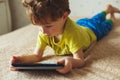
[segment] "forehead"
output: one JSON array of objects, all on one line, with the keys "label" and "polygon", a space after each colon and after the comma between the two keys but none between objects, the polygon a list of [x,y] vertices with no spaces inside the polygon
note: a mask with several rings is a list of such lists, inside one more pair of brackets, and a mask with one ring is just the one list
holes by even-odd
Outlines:
[{"label": "forehead", "polygon": [[43,18],[37,21],[42,25],[49,24],[53,22],[53,20],[52,19],[47,17],[48,18]]},{"label": "forehead", "polygon": [[39,21],[39,25],[47,25],[45,26],[49,25],[52,25],[57,23],[61,20],[60,19],[54,20],[54,21],[48,18],[49,19],[44,19],[41,21]]},{"label": "forehead", "polygon": [[55,23],[55,21],[46,21],[42,22],[37,23],[42,26],[46,26],[51,25]]}]

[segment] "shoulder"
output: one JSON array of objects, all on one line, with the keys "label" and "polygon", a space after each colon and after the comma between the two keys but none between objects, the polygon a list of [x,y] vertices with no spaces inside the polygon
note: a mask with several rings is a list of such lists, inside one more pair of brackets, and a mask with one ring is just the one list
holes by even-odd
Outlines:
[{"label": "shoulder", "polygon": [[84,32],[84,29],[79,25],[71,19],[70,20],[69,16],[66,22],[64,31],[64,35],[69,38],[75,38],[79,36],[79,38],[81,34],[82,36]]},{"label": "shoulder", "polygon": [[40,31],[39,30],[38,37],[44,38],[48,38],[48,36],[44,34]]},{"label": "shoulder", "polygon": [[41,41],[48,42],[49,41],[49,37],[41,32],[42,31],[39,31],[38,36],[38,40]]}]

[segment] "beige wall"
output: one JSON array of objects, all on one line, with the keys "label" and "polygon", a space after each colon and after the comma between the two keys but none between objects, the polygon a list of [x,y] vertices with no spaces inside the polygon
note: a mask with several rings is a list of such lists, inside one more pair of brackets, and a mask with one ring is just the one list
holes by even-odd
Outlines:
[{"label": "beige wall", "polygon": [[19,28],[26,25],[30,23],[30,22],[27,16],[26,17],[25,9],[22,4],[21,1],[22,0],[9,0],[10,8],[11,12],[12,24],[13,29],[12,30]]}]

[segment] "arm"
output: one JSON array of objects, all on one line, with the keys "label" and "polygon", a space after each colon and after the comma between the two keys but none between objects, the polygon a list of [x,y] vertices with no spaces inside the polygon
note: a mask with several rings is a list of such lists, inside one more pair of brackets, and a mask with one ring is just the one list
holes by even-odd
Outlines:
[{"label": "arm", "polygon": [[[91,45],[84,53],[82,49],[79,49],[75,54],[74,52],[73,57],[68,57],[63,59],[59,61],[58,60],[58,64],[63,64],[66,66],[62,69],[57,69],[57,71],[63,74],[67,73],[73,68],[80,67],[84,66],[85,62],[84,59],[87,53],[88,56],[88,52],[93,48],[96,43],[96,41],[92,44]],[[84,56],[84,54],[85,54],[85,55]]]},{"label": "arm", "polygon": [[85,56],[83,57],[86,58],[89,54],[89,53],[96,44],[98,42],[96,41],[94,42],[93,42],[89,48],[85,51],[84,52]]},{"label": "arm", "polygon": [[64,64],[65,67],[61,69],[57,69],[57,71],[63,74],[67,73],[73,68],[80,67],[84,66],[85,62],[84,61],[84,54],[82,49],[79,49],[75,54],[74,52],[73,57],[68,57],[63,59],[59,61],[58,60],[58,64]]},{"label": "arm", "polygon": [[78,50],[74,55],[73,53],[72,64],[72,68],[81,67],[85,64],[84,58],[84,54],[82,49]]},{"label": "arm", "polygon": [[37,62],[41,60],[43,54],[43,50],[41,50],[37,48],[36,47],[34,53],[30,54],[23,55],[17,56],[13,56],[12,61],[12,63],[16,62],[25,63],[30,63]]},{"label": "arm", "polygon": [[[28,63],[39,62],[41,59],[43,54],[43,50],[41,50],[37,48],[36,48],[33,54],[24,55],[18,56],[13,56],[11,60],[11,63],[16,63],[14,62],[23,63]],[[14,71],[18,70],[17,69],[11,66],[10,65],[10,70]]]}]

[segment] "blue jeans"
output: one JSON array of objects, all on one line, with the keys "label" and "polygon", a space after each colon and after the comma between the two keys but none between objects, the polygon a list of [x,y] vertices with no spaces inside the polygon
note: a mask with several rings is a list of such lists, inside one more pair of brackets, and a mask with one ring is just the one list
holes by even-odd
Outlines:
[{"label": "blue jeans", "polygon": [[82,26],[86,27],[90,29],[94,32],[97,37],[97,40],[100,40],[101,39],[108,34],[111,29],[112,29],[113,23],[111,19],[106,19],[106,12],[104,11],[100,13],[99,13],[91,18],[90,19],[86,18],[80,19],[76,21],[76,23]]}]

